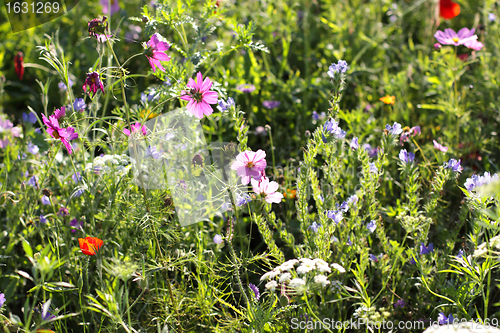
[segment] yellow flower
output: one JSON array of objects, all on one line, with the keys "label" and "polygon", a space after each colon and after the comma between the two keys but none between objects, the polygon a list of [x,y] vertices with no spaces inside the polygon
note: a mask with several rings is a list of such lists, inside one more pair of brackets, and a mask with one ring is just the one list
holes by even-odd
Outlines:
[{"label": "yellow flower", "polygon": [[396,99],[395,96],[391,96],[387,95],[385,96],[381,98],[380,97],[380,102],[381,101],[388,105],[391,104],[389,105],[394,105]]},{"label": "yellow flower", "polygon": [[157,114],[153,112],[152,113],[150,109],[146,109],[148,110],[141,110],[140,114],[143,118],[147,116],[149,113],[148,119],[151,119],[156,117],[160,114]]}]

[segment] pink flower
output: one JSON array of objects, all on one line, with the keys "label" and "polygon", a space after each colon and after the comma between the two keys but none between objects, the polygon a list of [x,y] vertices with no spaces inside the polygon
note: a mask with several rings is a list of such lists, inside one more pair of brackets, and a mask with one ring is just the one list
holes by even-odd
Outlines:
[{"label": "pink flower", "polygon": [[8,139],[0,139],[0,148],[4,149],[5,148],[10,144],[10,140]]},{"label": "pink flower", "polygon": [[21,131],[22,133],[22,128],[17,126],[15,127],[14,127],[10,129],[11,133],[13,136],[14,137],[20,137]]},{"label": "pink flower", "polygon": [[465,41],[464,46],[465,46],[470,49],[476,50],[477,51],[481,50],[484,46],[482,43],[476,40],[470,40],[466,42]]},{"label": "pink flower", "polygon": [[70,127],[65,129],[60,127],[57,119],[55,115],[51,115],[47,120],[46,115],[42,114],[42,118],[44,123],[47,127],[46,132],[52,137],[56,139],[60,139],[67,149],[69,154],[73,153],[72,152],[72,148],[69,142],[70,141],[78,138],[78,133],[75,132],[74,128]]},{"label": "pink flower", "polygon": [[440,144],[435,140],[433,140],[434,145],[435,149],[436,149],[444,153],[446,153],[447,152],[449,148],[444,146]]},{"label": "pink flower", "polygon": [[[142,131],[142,133],[145,137],[147,134],[147,127],[146,125],[142,125],[142,127],[140,122],[136,122],[135,124],[131,125],[132,131],[132,133],[140,131]],[[124,129],[123,132],[125,135],[130,136],[131,134],[130,130],[126,129]]]},{"label": "pink flower", "polygon": [[100,0],[100,2],[103,7],[103,14],[107,15],[108,13],[108,6],[109,6],[108,2],[111,1],[111,7],[110,5],[111,10],[111,14],[109,15],[112,15],[120,10],[120,6],[118,0]]},{"label": "pink flower", "polygon": [[434,36],[438,42],[444,45],[454,45],[456,46],[463,45],[468,42],[475,40],[478,38],[474,33],[475,29],[470,30],[465,27],[456,32],[452,29],[448,28],[443,31],[437,31]]},{"label": "pink flower", "polygon": [[249,184],[252,177],[257,180],[260,180],[262,173],[265,169],[267,165],[267,163],[265,159],[266,155],[265,151],[259,149],[257,152],[248,151],[242,152],[236,157],[236,161],[232,163],[231,168],[232,170],[236,170],[239,177],[241,177],[241,183],[245,185]]},{"label": "pink flower", "polygon": [[63,105],[60,109],[56,109],[54,112],[54,115],[57,120],[58,120],[63,117],[65,116],[65,108]]},{"label": "pink flower", "polygon": [[277,191],[280,185],[275,181],[269,182],[269,179],[267,177],[263,176],[260,181],[253,179],[251,181],[253,188],[254,192],[264,198],[265,201],[269,203],[280,203],[283,197],[283,195]]},{"label": "pink flower", "polygon": [[185,100],[189,102],[187,106],[188,111],[195,115],[198,119],[202,119],[204,114],[208,116],[213,113],[213,108],[208,104],[217,104],[218,93],[213,91],[209,91],[212,86],[212,81],[207,77],[204,81],[201,72],[198,72],[196,82],[190,77],[187,86],[191,90],[181,92],[181,99]]},{"label": "pink flower", "polygon": [[87,86],[93,94],[92,98],[93,97],[94,97],[97,91],[97,89],[100,89],[104,94],[104,87],[102,81],[100,80],[99,73],[95,71],[94,72],[88,73],[87,72],[87,77],[84,84],[82,88],[86,93],[87,91]]},{"label": "pink flower", "polygon": [[145,44],[146,51],[146,55],[152,68],[155,73],[156,67],[164,72],[165,70],[160,61],[169,61],[170,57],[164,52],[169,49],[170,45],[166,42],[160,40],[161,36],[157,32],[151,36],[149,41]]}]

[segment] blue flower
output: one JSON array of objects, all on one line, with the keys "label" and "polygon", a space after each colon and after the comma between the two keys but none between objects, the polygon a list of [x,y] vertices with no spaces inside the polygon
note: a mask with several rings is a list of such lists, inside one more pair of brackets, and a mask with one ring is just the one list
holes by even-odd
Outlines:
[{"label": "blue flower", "polygon": [[228,111],[234,107],[235,107],[235,103],[233,98],[229,97],[226,102],[223,100],[222,99],[218,101],[218,105],[217,108],[222,112]]},{"label": "blue flower", "polygon": [[367,144],[363,144],[363,148],[368,154],[371,158],[373,158],[377,157],[379,149],[377,148],[379,147],[372,148],[370,144],[366,143]]},{"label": "blue flower", "polygon": [[485,172],[483,176],[476,175],[472,175],[470,179],[469,177],[464,184],[465,187],[469,192],[473,190],[478,187],[489,184],[491,182],[499,179],[499,178],[498,174],[494,174],[492,177],[489,172]]},{"label": "blue flower", "polygon": [[26,153],[22,152],[18,153],[17,159],[19,160],[24,159],[27,157]]},{"label": "blue flower", "polygon": [[331,210],[327,212],[327,217],[331,219],[337,224],[343,219],[342,212],[343,211],[337,210]]},{"label": "blue flower", "polygon": [[158,96],[159,97],[154,89],[150,91],[149,91],[147,95],[145,93],[141,93],[141,101],[144,105],[146,102],[150,102],[154,100],[158,99]]},{"label": "blue flower", "polygon": [[260,292],[258,288],[258,287],[251,283],[250,282],[249,287],[254,293],[256,300],[259,300],[260,296]]},{"label": "blue flower", "polygon": [[456,256],[459,260],[460,259],[463,257],[464,253],[465,252],[461,249],[460,248],[458,255]]},{"label": "blue flower", "polygon": [[239,207],[245,205],[251,201],[251,197],[248,194],[244,193],[240,196],[241,195],[237,195],[236,200],[236,205]]},{"label": "blue flower", "polygon": [[75,111],[82,111],[86,108],[86,104],[83,98],[77,98],[74,103],[73,106]]},{"label": "blue flower", "polygon": [[223,241],[221,236],[217,234],[217,235],[214,236],[213,240],[215,244],[219,244],[223,242],[221,241]]},{"label": "blue flower", "polygon": [[74,192],[73,197],[76,198],[80,197],[83,193],[84,195],[84,190],[82,189],[78,189],[78,190]]},{"label": "blue flower", "polygon": [[411,265],[416,265],[417,262],[413,256],[412,256],[409,262]]},{"label": "blue flower", "polygon": [[326,122],[323,129],[331,135],[334,135],[337,139],[341,139],[345,137],[347,133],[338,126],[338,122],[333,119],[330,119],[330,120]]},{"label": "blue flower", "polygon": [[28,183],[30,186],[38,188],[38,177],[35,176],[31,177],[28,181]]},{"label": "blue flower", "polygon": [[309,229],[316,233],[317,231],[318,233],[318,231],[321,226],[321,225],[316,222],[314,222],[309,226],[308,230]]},{"label": "blue flower", "polygon": [[50,205],[51,203],[50,198],[48,196],[44,195],[43,194],[41,201],[43,205]]},{"label": "blue flower", "polygon": [[378,172],[378,168],[376,166],[374,162],[370,162],[369,165],[369,171],[372,173],[376,173]]},{"label": "blue flower", "polygon": [[171,80],[170,78],[166,78],[164,82],[163,81],[163,85],[167,86],[171,86],[172,84],[171,85]]},{"label": "blue flower", "polygon": [[319,114],[315,111],[312,112],[312,117],[314,121],[318,121],[319,119]]},{"label": "blue flower", "polygon": [[56,318],[56,316],[52,315],[50,311],[49,312],[49,307],[50,303],[47,302],[42,305],[42,320],[44,321],[48,321],[54,318]]},{"label": "blue flower", "polygon": [[439,325],[452,324],[453,324],[454,318],[452,314],[449,314],[448,318],[444,313],[440,312],[438,316],[438,321]]},{"label": "blue flower", "polygon": [[278,101],[267,100],[262,102],[263,106],[268,109],[274,109],[279,107],[281,103],[282,102]]},{"label": "blue flower", "polygon": [[321,194],[320,196],[319,194],[318,199],[319,200],[322,202],[324,202],[324,198]]},{"label": "blue flower", "polygon": [[462,160],[450,159],[447,164],[446,162],[444,168],[450,169],[455,172],[457,172],[459,173],[463,171],[463,167],[460,165],[461,161]]},{"label": "blue flower", "polygon": [[349,68],[349,67],[346,61],[342,60],[339,60],[337,64],[333,63],[329,67],[329,69],[327,73],[333,80],[338,72],[344,74]]},{"label": "blue flower", "polygon": [[358,199],[357,195],[355,194],[347,198],[347,203],[353,205],[353,206],[357,203]]},{"label": "blue flower", "polygon": [[352,245],[352,241],[350,240],[350,236],[348,236],[348,239],[346,243],[347,246],[351,246]]},{"label": "blue flower", "polygon": [[156,147],[154,146],[149,145],[147,149],[146,148],[145,157],[146,158],[152,157],[154,159],[160,159],[162,151],[158,151]]},{"label": "blue flower", "polygon": [[403,130],[401,124],[394,122],[393,126],[391,126],[387,124],[386,126],[386,130],[392,135],[397,135],[401,134]]},{"label": "blue flower", "polygon": [[66,83],[65,85],[63,82],[59,82],[58,85],[59,88],[61,92],[64,91],[68,90],[67,89]]},{"label": "blue flower", "polygon": [[421,243],[420,250],[420,254],[423,255],[428,254],[434,252],[433,243],[430,243],[427,248],[424,244],[425,243]]},{"label": "blue flower", "polygon": [[350,144],[350,148],[354,150],[357,150],[359,148],[358,137],[354,137],[351,141]]},{"label": "blue flower", "polygon": [[37,119],[36,114],[35,114],[31,112],[27,114],[25,113],[22,114],[23,121],[26,123],[28,123],[28,122],[33,124],[36,123]]},{"label": "blue flower", "polygon": [[197,200],[199,202],[203,202],[205,199],[204,195],[200,193],[197,197],[196,201]]},{"label": "blue flower", "polygon": [[47,220],[41,213],[40,218],[40,222],[46,224],[47,222]]},{"label": "blue flower", "polygon": [[29,152],[34,155],[36,155],[39,151],[39,147],[36,145],[30,142],[28,142],[27,147],[28,152]]},{"label": "blue flower", "polygon": [[408,304],[402,299],[399,299],[395,304],[394,302],[394,307],[398,308],[396,307],[398,307],[402,308]]},{"label": "blue flower", "polygon": [[338,202],[337,204],[336,202],[336,209],[339,210],[344,211],[342,212],[347,212],[349,209],[348,203],[345,201],[339,206]]},{"label": "blue flower", "polygon": [[376,227],[376,222],[373,220],[371,220],[366,226],[368,230],[369,230],[371,234],[372,233],[375,231],[377,226]]},{"label": "blue flower", "polygon": [[490,22],[495,22],[496,20],[496,15],[493,13],[489,13],[488,16],[488,20],[489,18]]},{"label": "blue flower", "polygon": [[369,254],[369,259],[372,261],[378,262],[378,258],[374,255],[373,254]]},{"label": "blue flower", "polygon": [[82,180],[82,176],[81,176],[80,172],[77,172],[72,175],[72,179],[76,185],[77,184]]},{"label": "blue flower", "polygon": [[414,161],[415,155],[415,154],[411,152],[407,152],[407,150],[406,149],[402,149],[399,154],[399,158],[402,162],[408,164],[406,163],[411,163]]}]

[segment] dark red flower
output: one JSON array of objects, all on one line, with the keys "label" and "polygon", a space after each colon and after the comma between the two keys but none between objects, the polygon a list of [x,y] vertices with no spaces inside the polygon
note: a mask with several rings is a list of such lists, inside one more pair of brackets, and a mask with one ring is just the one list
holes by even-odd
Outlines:
[{"label": "dark red flower", "polygon": [[460,14],[460,8],[459,4],[456,3],[451,0],[440,0],[440,16],[445,19],[452,19]]},{"label": "dark red flower", "polygon": [[15,67],[15,71],[20,80],[22,80],[24,72],[24,65],[23,58],[23,54],[22,52],[18,52],[18,53],[14,58]]}]

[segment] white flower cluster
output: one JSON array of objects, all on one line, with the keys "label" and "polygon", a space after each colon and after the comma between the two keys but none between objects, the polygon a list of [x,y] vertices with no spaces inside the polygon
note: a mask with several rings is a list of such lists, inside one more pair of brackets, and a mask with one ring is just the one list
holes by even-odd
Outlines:
[{"label": "white flower cluster", "polygon": [[108,155],[100,156],[96,157],[92,163],[88,163],[85,168],[85,172],[92,172],[96,174],[102,174],[107,173],[111,171],[117,172],[119,176],[126,174],[130,170],[131,166],[131,160],[127,155],[123,154],[121,155]]},{"label": "white flower cluster", "polygon": [[[475,251],[474,253],[474,257],[480,257],[485,256],[488,252],[488,248],[486,243],[481,243]],[[490,239],[489,244],[489,248],[492,249],[500,249],[500,235],[499,235]]]},{"label": "white flower cluster", "polygon": [[[289,260],[278,266],[271,271],[266,273],[261,277],[260,281],[269,280],[265,286],[267,290],[274,291],[279,285],[283,285],[287,284],[289,288],[294,289],[296,292],[301,293],[307,282],[307,274],[313,272],[314,276],[311,275],[313,282],[317,285],[324,287],[330,284],[328,277],[323,273],[331,273],[332,271],[329,264],[320,258],[313,259],[305,258],[301,258],[300,260],[294,259]],[[340,273],[344,273],[345,269],[340,265],[334,262],[331,267]],[[297,268],[294,267],[299,264]]]}]

